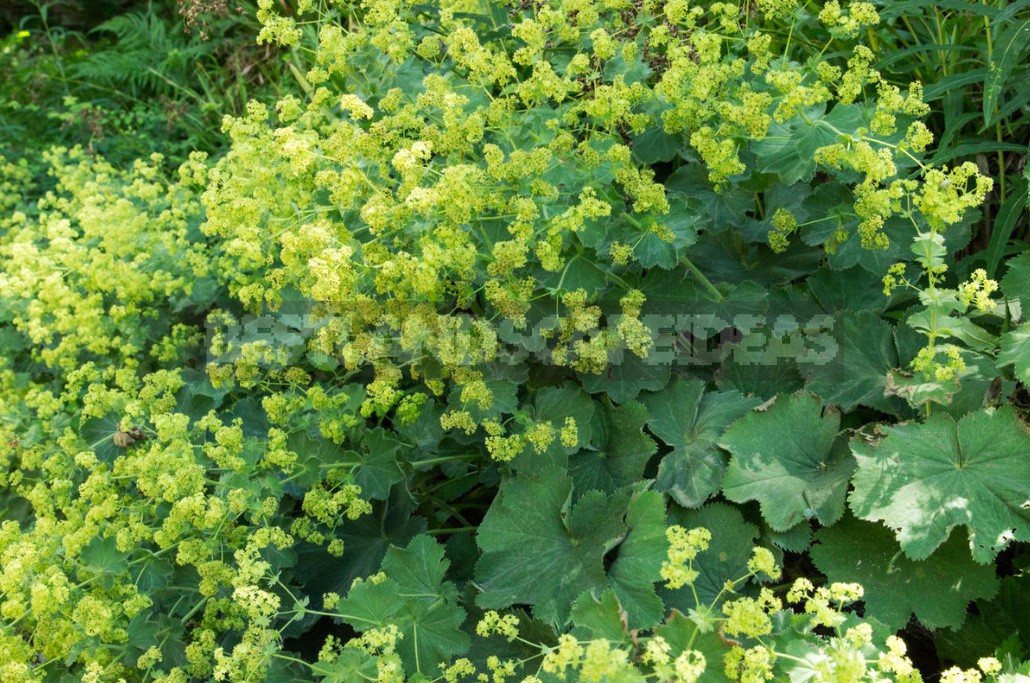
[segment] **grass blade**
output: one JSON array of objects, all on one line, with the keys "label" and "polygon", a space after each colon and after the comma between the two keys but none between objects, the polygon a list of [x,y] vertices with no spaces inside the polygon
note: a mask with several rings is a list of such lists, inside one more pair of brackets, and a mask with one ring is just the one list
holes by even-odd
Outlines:
[{"label": "grass blade", "polygon": [[990,277],[994,277],[1014,229],[1027,206],[1028,192],[1028,182],[1026,177],[1020,177],[1012,185],[1012,190],[1001,204],[992,229],[988,246],[985,252],[986,263],[985,267]]},{"label": "grass blade", "polygon": [[998,37],[984,84],[983,107],[983,113],[986,126],[990,126],[995,120],[995,113],[1001,92],[1013,69],[1017,64],[1021,55],[1030,43],[1030,18],[1010,26]]}]

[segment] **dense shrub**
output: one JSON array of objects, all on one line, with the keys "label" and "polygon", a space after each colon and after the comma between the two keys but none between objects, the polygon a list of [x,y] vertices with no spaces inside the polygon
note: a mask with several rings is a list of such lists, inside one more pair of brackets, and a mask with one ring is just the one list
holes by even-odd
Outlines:
[{"label": "dense shrub", "polygon": [[[921,44],[908,16],[884,22],[872,3],[801,5],[791,0],[690,4],[684,0],[524,2],[260,2],[258,41],[289,65],[274,106],[255,100],[224,120],[225,154],[192,153],[173,175],[161,153],[118,165],[80,147],[50,147],[45,182],[12,153],[2,167],[0,434],[0,681],[723,681],[915,681],[938,676],[941,681],[1027,681],[1030,437],[1024,424],[1030,368],[1027,255],[1009,247],[1026,200],[1017,141],[997,140],[983,164],[942,157],[924,87],[879,50]],[[127,57],[141,46],[122,37],[121,47],[83,57],[78,68],[132,76]],[[1024,131],[1016,90],[998,85],[992,122]],[[165,61],[119,86],[151,93],[176,64]],[[1019,12],[982,5],[986,30],[1005,36]],[[962,130],[945,111],[945,134]],[[999,221],[980,219],[985,201]]]}]

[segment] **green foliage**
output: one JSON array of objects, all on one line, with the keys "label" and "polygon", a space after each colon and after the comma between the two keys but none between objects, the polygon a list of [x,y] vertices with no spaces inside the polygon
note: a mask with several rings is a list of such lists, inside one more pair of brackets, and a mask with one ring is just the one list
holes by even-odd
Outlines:
[{"label": "green foliage", "polygon": [[808,519],[815,519],[826,525],[836,522],[843,514],[847,484],[855,464],[847,453],[846,442],[838,436],[840,416],[831,408],[824,411],[819,398],[803,393],[777,400],[771,407],[750,413],[726,430],[719,444],[733,455],[722,486],[726,498],[736,502],[759,500],[763,516],[774,530],[783,531]]},{"label": "green foliage", "polygon": [[400,640],[397,650],[407,672],[435,672],[439,665],[468,650],[469,638],[460,628],[466,617],[464,610],[457,604],[457,591],[454,585],[444,579],[449,562],[444,558],[444,548],[428,536],[418,536],[403,550],[393,547],[388,550],[382,564],[383,579],[378,575],[352,586],[347,598],[340,602],[340,618],[360,632],[395,627]]},{"label": "green foliage", "polygon": [[1027,3],[839,3],[549,0],[541,3],[263,0],[237,17],[218,2],[177,2],[186,18],[211,14],[204,34],[183,34],[167,6],[115,17],[84,36],[54,23],[49,2],[2,44],[4,111],[0,181],[0,681],[493,681],[917,681],[1025,683],[1030,470],[1027,257],[1022,246],[1024,197]]},{"label": "green foliage", "polygon": [[218,131],[222,115],[240,111],[250,98],[261,96],[272,77],[252,39],[257,24],[239,1],[234,12],[227,3],[205,3],[212,11],[193,16],[194,24],[187,27],[179,13],[204,2],[150,2],[145,11],[132,12],[124,5],[73,7],[82,4],[44,1],[26,10],[18,28],[5,37],[0,48],[0,82],[6,95],[0,111],[0,153],[23,155],[30,160],[41,155],[52,145],[81,146],[115,164],[127,164],[158,149],[177,164],[195,150],[214,152],[225,144]]},{"label": "green foliage", "polygon": [[705,383],[700,381],[675,381],[664,392],[648,396],[648,428],[666,444],[673,447],[673,451],[665,455],[660,463],[656,484],[659,489],[667,492],[682,507],[698,507],[719,491],[726,469],[725,455],[715,443],[728,426],[760,403],[757,399],[744,397],[735,391],[711,393],[705,391]]},{"label": "green foliage", "polygon": [[957,422],[949,416],[937,414],[924,423],[884,428],[888,436],[873,447],[858,436],[851,444],[858,463],[849,505],[859,518],[881,521],[896,531],[901,547],[909,557],[918,561],[929,557],[957,526],[967,526],[969,546],[974,559],[981,563],[989,562],[1014,539],[1022,539],[1030,530],[1025,512],[1030,475],[1024,463],[1030,438],[1011,407],[971,413]]},{"label": "green foliage", "polygon": [[819,569],[833,581],[860,583],[865,589],[865,613],[895,630],[904,628],[912,614],[927,628],[958,628],[964,621],[970,600],[991,599],[998,589],[994,566],[975,564],[960,534],[955,534],[927,559],[918,562],[908,559],[894,543],[889,530],[848,518],[832,526],[819,531],[811,555]]}]

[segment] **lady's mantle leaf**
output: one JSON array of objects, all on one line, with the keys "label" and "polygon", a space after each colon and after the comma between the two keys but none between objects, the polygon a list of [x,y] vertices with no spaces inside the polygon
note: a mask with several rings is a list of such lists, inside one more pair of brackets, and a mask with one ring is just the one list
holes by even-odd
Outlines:
[{"label": "lady's mantle leaf", "polygon": [[901,629],[907,624],[912,613],[928,628],[957,628],[965,620],[967,604],[972,600],[993,597],[998,587],[994,566],[978,565],[972,561],[961,539],[956,533],[926,560],[914,562],[903,555],[889,530],[880,525],[862,522],[850,517],[830,527],[820,530],[815,537],[818,542],[810,551],[816,566],[833,582],[858,582],[864,586],[865,615],[874,617],[894,630]]},{"label": "lady's mantle leaf", "polygon": [[647,416],[645,406],[637,402],[629,402],[620,406],[601,406],[594,412],[592,422],[587,428],[593,436],[592,448],[582,450],[569,458],[570,473],[577,490],[598,490],[611,493],[622,487],[639,482],[642,478],[647,463],[657,447],[650,437],[642,432]]},{"label": "lady's mantle leaf", "polygon": [[626,509],[627,536],[617,549],[618,553],[609,570],[610,584],[626,613],[628,627],[633,630],[650,629],[661,620],[665,613],[665,606],[655,591],[654,584],[660,577],[661,566],[667,555],[665,503],[660,493],[642,490],[631,498]]},{"label": "lady's mantle leaf", "polygon": [[727,581],[738,579],[747,573],[747,564],[760,533],[758,527],[745,521],[738,507],[716,502],[696,510],[683,510],[673,507],[669,514],[669,523],[679,525],[687,529],[703,527],[712,532],[712,538],[707,550],[700,553],[694,561],[694,567],[700,574],[693,587],[686,586],[673,590],[663,587],[660,592],[668,607],[679,610],[685,613],[710,605],[721,595],[720,600],[732,599],[732,595],[722,592]]},{"label": "lady's mantle leaf", "polygon": [[1017,300],[1021,303],[1023,310],[1030,310],[1030,252],[1025,252],[1008,261],[1006,274],[1001,283],[1003,292],[1008,299]]},{"label": "lady's mantle leaf", "polygon": [[628,636],[628,630],[625,621],[625,614],[615,593],[611,590],[605,590],[599,598],[588,592],[581,594],[572,607],[571,614],[571,619],[576,628],[572,631],[573,635],[600,638],[605,638],[614,642],[619,642]]},{"label": "lady's mantle leaf", "polygon": [[[642,493],[632,496],[625,490],[609,496],[595,490],[584,494],[572,504],[572,481],[564,471],[549,466],[531,475],[525,473],[503,483],[496,499],[479,527],[478,542],[483,554],[476,567],[477,584],[483,591],[476,600],[482,608],[499,608],[521,603],[533,605],[536,618],[554,623],[564,623],[569,617],[569,607],[585,590],[598,593],[611,586],[629,614],[631,625],[653,619],[657,599],[648,596],[649,585],[658,579],[661,554],[665,552],[665,541],[655,530],[664,527],[663,514],[654,515],[657,495]],[[625,539],[608,577],[604,567],[604,555]]]},{"label": "lady's mantle leaf", "polygon": [[1017,379],[1025,384],[1030,384],[1030,325],[1023,324],[1016,329],[1001,336],[1000,351],[997,358],[997,366],[1002,367],[1010,364],[1014,366],[1014,374]]},{"label": "lady's mantle leaf", "polygon": [[899,407],[896,400],[884,396],[888,372],[900,365],[891,326],[872,311],[838,313],[834,320],[832,334],[835,350],[829,353],[813,354],[813,358],[799,360],[799,366],[808,379],[807,389],[848,412],[859,404],[873,407],[894,414]]},{"label": "lady's mantle leaf", "polygon": [[621,516],[606,510],[606,496],[596,491],[582,496],[575,506],[571,506],[572,482],[563,471],[548,467],[535,476],[523,475],[505,482],[478,529],[478,542],[484,552],[476,567],[477,582],[484,591],[476,601],[483,608],[498,608],[520,603],[534,605],[534,616],[552,622],[565,622],[568,607],[582,592],[606,584],[602,557],[624,537],[626,529]]},{"label": "lady's mantle leaf", "polygon": [[370,580],[356,583],[340,606],[342,619],[359,631],[393,624],[399,628],[401,635],[397,648],[407,670],[414,672],[438,672],[438,665],[468,650],[470,638],[460,629],[466,617],[465,611],[457,605],[457,592],[453,584],[443,581],[449,562],[444,558],[444,549],[433,538],[424,535],[414,538],[406,549],[390,547],[381,567],[387,578],[377,583]]},{"label": "lady's mantle leaf", "polygon": [[731,646],[728,641],[714,630],[700,631],[697,624],[679,611],[673,610],[666,622],[655,630],[655,634],[662,637],[671,645],[673,653],[693,649],[701,652],[706,659],[707,667],[701,679],[708,683],[729,683],[732,679],[727,678],[722,663]]},{"label": "lady's mantle leaf", "polygon": [[734,502],[759,501],[763,516],[774,530],[783,531],[812,516],[824,524],[831,524],[842,516],[848,481],[854,467],[843,439],[838,439],[839,413],[828,409],[824,412],[819,399],[806,393],[782,398],[766,411],[750,413],[732,425],[718,443],[733,455],[723,482],[723,493]]},{"label": "lady's mantle leaf", "polygon": [[634,399],[643,391],[659,391],[668,384],[672,367],[670,363],[657,363],[647,359],[642,359],[622,348],[616,357],[610,358],[610,366],[600,374],[581,373],[580,378],[584,389],[593,394],[605,392],[612,401],[620,404]]},{"label": "lady's mantle leaf", "polygon": [[1010,407],[967,415],[957,422],[948,415],[936,414],[925,423],[885,428],[888,436],[874,449],[856,440],[851,447],[859,463],[849,504],[859,518],[881,521],[896,531],[902,548],[911,559],[926,559],[948,536],[954,526],[967,525],[973,559],[986,564],[1013,539],[1030,541],[1030,435]]},{"label": "lady's mantle leaf", "polygon": [[1021,643],[1024,653],[1030,646],[1030,574],[1025,573],[1003,578],[996,596],[990,600],[977,600],[977,611],[968,618],[962,628],[955,631],[941,631],[935,635],[935,644],[939,654],[953,660],[959,665],[968,667],[975,666],[978,657],[994,654],[1000,643],[1010,642],[1018,649]]},{"label": "lady's mantle leaf", "polygon": [[676,502],[685,507],[698,507],[717,492],[726,470],[726,457],[715,443],[726,427],[760,403],[759,399],[745,397],[735,391],[705,393],[703,381],[677,381],[663,391],[646,397],[644,401],[648,409],[648,426],[653,433],[675,449],[664,457],[659,467],[657,488],[669,494]]}]

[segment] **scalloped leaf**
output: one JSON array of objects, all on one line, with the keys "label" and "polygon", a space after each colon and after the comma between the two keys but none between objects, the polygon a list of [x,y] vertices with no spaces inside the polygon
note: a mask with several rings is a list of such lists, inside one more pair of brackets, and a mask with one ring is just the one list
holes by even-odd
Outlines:
[{"label": "scalloped leaf", "polygon": [[1001,282],[1002,291],[1008,299],[1015,299],[1019,301],[1024,312],[1030,310],[1030,252],[1024,252],[1008,261],[1006,273]]},{"label": "scalloped leaf", "polygon": [[753,411],[732,425],[719,441],[719,445],[733,454],[723,484],[723,495],[735,502],[758,501],[764,518],[775,531],[784,531],[806,519],[814,518],[824,524],[832,524],[843,515],[846,490],[855,463],[847,452],[846,441],[838,437],[840,419],[838,411],[823,406],[818,397],[800,393],[789,397],[782,397],[765,411]]},{"label": "scalloped leaf", "polygon": [[648,411],[648,428],[673,449],[660,462],[657,480],[657,489],[666,492],[683,507],[698,507],[718,491],[726,470],[726,457],[715,443],[728,426],[760,403],[760,399],[745,397],[736,391],[718,392],[705,392],[705,382],[675,380],[667,389],[643,399]]},{"label": "scalloped leaf", "polygon": [[391,546],[383,560],[382,569],[388,577],[378,583],[368,580],[356,583],[340,606],[341,619],[359,631],[396,625],[402,634],[396,649],[408,671],[434,673],[438,671],[438,665],[468,650],[470,639],[461,629],[467,614],[457,603],[457,591],[454,585],[444,579],[449,562],[444,556],[444,548],[431,537],[423,535],[413,539],[405,550]]},{"label": "scalloped leaf", "polygon": [[989,599],[997,592],[998,583],[993,566],[976,564],[970,557],[961,536],[954,534],[926,560],[913,561],[905,557],[890,531],[881,525],[864,522],[849,517],[834,525],[820,530],[815,536],[817,543],[809,551],[817,567],[833,582],[858,582],[864,586],[865,615],[874,617],[894,630],[904,628],[913,613],[928,628],[956,628],[963,623],[969,602],[979,599]]},{"label": "scalloped leaf", "polygon": [[1030,540],[1030,435],[1011,407],[969,414],[957,422],[949,415],[935,414],[925,423],[882,428],[888,435],[876,448],[857,438],[851,443],[858,465],[849,506],[862,519],[881,521],[894,530],[906,555],[915,560],[926,559],[943,543],[955,526],[966,525],[973,558],[980,563],[988,563],[1013,540]]},{"label": "scalloped leaf", "polygon": [[483,591],[477,598],[477,605],[486,609],[506,607],[518,603],[533,605],[536,617],[554,622],[565,621],[564,608],[582,593],[604,582],[603,556],[624,536],[625,527],[616,517],[603,514],[603,494],[585,495],[574,508],[571,504],[573,483],[566,473],[552,467],[520,475],[502,483],[498,494],[479,527],[477,541],[483,553],[476,566],[477,582]]},{"label": "scalloped leaf", "polygon": [[[776,174],[786,184],[810,180],[818,166],[813,160],[814,152],[819,148],[835,142],[839,136],[836,130],[852,131],[862,123],[863,111],[859,105],[836,105],[829,113],[825,113],[825,104],[808,108],[805,112],[782,123],[776,121],[771,125],[767,136],[752,146],[757,162],[757,168],[763,172]],[[819,125],[824,121],[834,125],[825,126]]]},{"label": "scalloped leaf", "polygon": [[723,665],[723,659],[730,650],[730,643],[713,630],[703,633],[692,620],[678,611],[673,610],[666,622],[655,630],[655,634],[662,637],[670,644],[673,652],[682,652],[689,649],[700,651],[706,659],[707,667],[701,679],[706,683],[729,683],[732,679],[727,678]]},{"label": "scalloped leaf", "polygon": [[872,311],[852,311],[836,315],[831,335],[837,347],[830,357],[811,362],[798,359],[799,370],[808,377],[807,389],[848,412],[860,404],[893,413],[902,406],[899,401],[884,396],[889,371],[899,366],[898,355],[894,343],[892,326]]},{"label": "scalloped leaf", "polygon": [[622,608],[616,595],[613,590],[604,590],[598,598],[588,592],[581,594],[572,606],[571,615],[571,620],[575,627],[572,632],[575,635],[583,635],[577,632],[582,631],[585,635],[597,638],[605,638],[614,642],[622,641],[629,635],[625,619],[626,615]]},{"label": "scalloped leaf", "polygon": [[[669,515],[669,524],[678,524],[687,529],[703,527],[712,532],[712,538],[707,550],[698,554],[693,566],[700,573],[692,591],[688,586],[673,591],[664,587],[659,590],[668,607],[688,613],[691,609],[711,605],[722,592],[727,581],[738,579],[747,572],[747,564],[760,531],[758,527],[746,521],[738,508],[724,503],[715,502],[697,510],[672,509]],[[731,595],[723,593],[721,599],[731,599]]]},{"label": "scalloped leaf", "polygon": [[620,406],[599,406],[593,413],[591,424],[586,425],[585,431],[593,437],[592,447],[580,450],[569,457],[569,470],[576,488],[583,491],[596,490],[612,493],[621,487],[636,483],[642,479],[647,462],[656,450],[656,443],[642,431],[648,413],[641,403],[629,402]]},{"label": "scalloped leaf", "polygon": [[990,600],[976,600],[977,609],[956,632],[945,631],[937,634],[936,643],[938,651],[942,656],[955,660],[958,665],[969,667],[974,666],[979,657],[993,655],[1000,644],[1011,638],[1018,649],[1021,644],[1024,652],[1030,651],[1030,574],[1024,573],[1018,576],[1009,576],[1001,579],[998,593]]},{"label": "scalloped leaf", "polygon": [[609,367],[600,374],[580,373],[579,377],[585,390],[593,394],[604,392],[614,403],[623,403],[633,400],[643,391],[658,391],[667,385],[671,376],[672,365],[665,363],[656,363],[646,359],[642,359],[627,350],[622,350],[621,355],[612,359]]},{"label": "scalloped leaf", "polygon": [[1015,378],[1027,385],[1030,385],[1030,324],[1023,324],[1016,329],[1001,336],[1000,351],[997,357],[997,366],[1002,367],[1013,364]]},{"label": "scalloped leaf", "polygon": [[650,629],[661,620],[665,613],[665,605],[656,593],[654,583],[660,579],[661,566],[667,557],[665,502],[661,494],[651,491],[642,491],[631,498],[627,507],[625,520],[628,531],[625,539],[617,548],[617,555],[608,571],[610,584],[626,613],[626,619],[629,629]]}]

